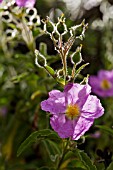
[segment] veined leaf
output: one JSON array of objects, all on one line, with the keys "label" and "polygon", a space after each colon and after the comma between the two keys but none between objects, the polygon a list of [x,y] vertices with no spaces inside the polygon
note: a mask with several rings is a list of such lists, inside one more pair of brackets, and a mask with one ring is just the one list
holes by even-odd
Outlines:
[{"label": "veined leaf", "polygon": [[43,129],[45,130],[36,131],[31,134],[20,146],[17,152],[17,156],[18,156],[26,149],[34,143],[40,141],[47,139],[54,140],[58,140],[56,141],[60,140],[60,139],[57,134],[53,131],[49,129]]},{"label": "veined leaf", "polygon": [[87,169],[88,170],[97,170],[96,166],[94,165],[93,164],[89,156],[83,151],[77,150],[75,151],[78,151],[78,155],[80,159],[83,163],[84,165]]},{"label": "veined leaf", "polygon": [[48,140],[43,140],[43,143],[51,160],[51,161],[55,162],[56,160],[57,158],[58,160],[58,155],[62,153],[61,152],[60,148],[59,148],[57,143],[56,143],[51,140],[47,139]]},{"label": "veined leaf", "polygon": [[85,63],[87,64],[83,64],[81,67],[80,66],[78,70],[76,70],[75,75],[75,79],[80,73],[89,63]]}]

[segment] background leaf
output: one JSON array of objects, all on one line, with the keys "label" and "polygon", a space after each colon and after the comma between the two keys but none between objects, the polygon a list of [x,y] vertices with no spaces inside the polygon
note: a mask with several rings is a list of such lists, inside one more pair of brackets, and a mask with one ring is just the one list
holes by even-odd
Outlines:
[{"label": "background leaf", "polygon": [[102,125],[96,125],[96,127],[100,129],[105,131],[106,132],[111,135],[113,135],[113,129],[110,128],[106,126]]},{"label": "background leaf", "polygon": [[113,170],[113,162],[111,162],[111,163],[106,170]]}]

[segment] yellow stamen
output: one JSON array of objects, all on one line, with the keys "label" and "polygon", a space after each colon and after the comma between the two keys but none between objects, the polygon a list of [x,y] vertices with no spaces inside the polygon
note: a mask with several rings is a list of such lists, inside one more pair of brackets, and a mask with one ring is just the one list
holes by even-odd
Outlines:
[{"label": "yellow stamen", "polygon": [[66,113],[67,117],[71,119],[77,118],[80,114],[80,110],[78,105],[76,104],[73,105],[71,104],[67,106]]},{"label": "yellow stamen", "polygon": [[101,84],[101,88],[105,90],[107,90],[111,88],[111,85],[109,81],[105,79],[103,80],[102,80]]}]

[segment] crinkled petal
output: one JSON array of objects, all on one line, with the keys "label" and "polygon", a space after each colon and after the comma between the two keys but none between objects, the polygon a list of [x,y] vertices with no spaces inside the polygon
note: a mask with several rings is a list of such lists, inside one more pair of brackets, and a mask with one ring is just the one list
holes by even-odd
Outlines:
[{"label": "crinkled petal", "polygon": [[69,103],[73,104],[77,103],[81,107],[83,106],[87,98],[91,91],[91,87],[87,84],[85,85],[81,85],[77,83],[75,84],[69,83],[69,84],[65,86],[64,93],[67,95],[65,95],[67,99],[67,104],[71,104]]},{"label": "crinkled petal", "polygon": [[34,5],[36,0],[16,0],[16,4],[21,7],[25,7],[32,8]]},{"label": "crinkled petal", "polygon": [[72,138],[73,140],[77,140],[82,136],[83,136],[85,132],[89,130],[89,129],[92,125],[94,121],[94,119],[89,119],[82,117],[80,117],[76,123],[75,125],[74,132]]},{"label": "crinkled petal", "polygon": [[53,97],[57,99],[59,96],[60,98],[64,97],[64,93],[59,91],[60,90],[53,90],[49,92],[49,97]]},{"label": "crinkled petal", "polygon": [[64,114],[59,115],[61,116],[55,115],[53,115],[50,120],[50,123],[52,127],[58,134],[61,138],[67,138],[72,137],[74,128],[73,127],[72,121],[66,118]]},{"label": "crinkled petal", "polygon": [[82,117],[89,118],[93,118],[94,119],[99,117],[103,115],[104,113],[104,109],[101,104],[100,101],[96,96],[91,95],[89,96],[88,97],[82,109],[81,110],[82,114],[81,112]]},{"label": "crinkled petal", "polygon": [[57,90],[52,90],[49,94],[50,97],[48,99],[41,102],[41,106],[42,110],[49,112],[52,114],[55,114],[64,113],[66,109],[65,102],[65,97],[64,93]]}]

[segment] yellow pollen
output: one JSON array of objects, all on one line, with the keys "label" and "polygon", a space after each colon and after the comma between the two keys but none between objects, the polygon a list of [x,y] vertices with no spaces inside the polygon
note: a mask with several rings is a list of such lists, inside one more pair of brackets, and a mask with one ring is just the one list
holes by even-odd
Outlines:
[{"label": "yellow pollen", "polygon": [[78,105],[77,104],[71,105],[71,104],[67,106],[66,113],[67,117],[71,119],[77,118],[80,114],[80,110]]},{"label": "yellow pollen", "polygon": [[111,85],[109,81],[105,79],[103,80],[102,80],[101,84],[101,88],[105,90],[107,90],[111,88]]}]

